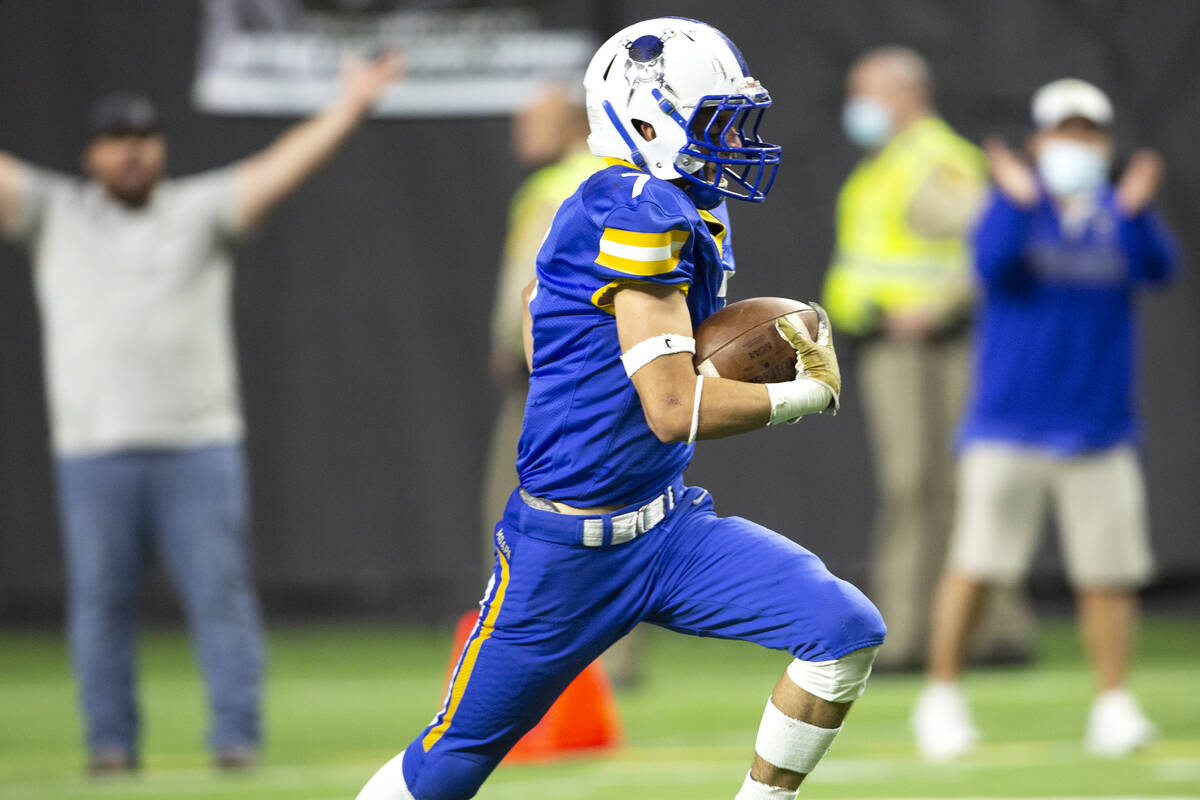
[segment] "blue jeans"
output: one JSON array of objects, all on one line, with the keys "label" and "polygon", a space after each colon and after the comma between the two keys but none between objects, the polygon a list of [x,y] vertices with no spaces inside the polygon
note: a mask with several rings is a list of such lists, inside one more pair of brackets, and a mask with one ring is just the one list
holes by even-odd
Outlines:
[{"label": "blue jeans", "polygon": [[255,747],[260,739],[260,689],[264,650],[260,616],[249,567],[247,486],[243,449],[235,444],[176,450],[130,451],[101,456],[61,458],[56,462],[59,502],[68,572],[68,623],[70,644],[86,726],[87,743],[92,752],[117,751],[137,755],[138,713],[134,690],[136,636],[139,598],[152,556],[160,557],[182,601],[207,686],[212,718],[209,741],[215,751],[242,746]]}]

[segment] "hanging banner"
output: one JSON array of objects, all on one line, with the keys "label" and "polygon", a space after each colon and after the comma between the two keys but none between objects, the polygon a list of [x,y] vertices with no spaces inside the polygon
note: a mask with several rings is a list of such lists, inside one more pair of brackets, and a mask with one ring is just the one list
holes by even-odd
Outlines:
[{"label": "hanging banner", "polygon": [[549,81],[579,83],[595,46],[590,33],[582,29],[550,30],[540,27],[538,14],[530,6],[468,7],[467,0],[446,1],[434,9],[413,7],[426,4],[402,0],[205,0],[193,100],[198,110],[218,114],[265,116],[305,116],[327,105],[338,93],[340,64],[347,53],[371,54],[387,47],[404,54],[407,75],[386,90],[374,110],[378,116],[402,117],[481,116],[507,114],[520,106]]}]

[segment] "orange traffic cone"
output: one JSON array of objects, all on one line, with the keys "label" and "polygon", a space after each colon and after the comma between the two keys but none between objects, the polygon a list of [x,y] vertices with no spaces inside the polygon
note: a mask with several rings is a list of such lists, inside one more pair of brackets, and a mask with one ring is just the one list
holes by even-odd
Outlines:
[{"label": "orange traffic cone", "polygon": [[[506,757],[509,762],[549,761],[579,751],[604,749],[617,746],[622,738],[619,716],[612,690],[601,664],[599,659],[588,666],[563,692],[535,727],[518,742]],[[477,621],[478,611],[469,611],[461,617],[456,626],[447,678],[447,687],[461,652]]]}]

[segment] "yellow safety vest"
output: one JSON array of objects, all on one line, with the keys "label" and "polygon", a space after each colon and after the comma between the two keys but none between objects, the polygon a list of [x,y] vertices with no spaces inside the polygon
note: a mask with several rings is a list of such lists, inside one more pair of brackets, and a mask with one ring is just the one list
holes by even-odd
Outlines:
[{"label": "yellow safety vest", "polygon": [[561,160],[538,170],[528,177],[514,195],[509,207],[508,228],[497,287],[497,301],[493,309],[492,336],[498,341],[504,341],[515,355],[522,355],[520,290],[535,276],[535,260],[548,229],[559,206],[568,197],[593,173],[605,167],[604,160],[593,155],[581,145]]},{"label": "yellow safety vest", "polygon": [[930,238],[916,233],[905,219],[915,194],[936,168],[943,168],[981,185],[986,178],[982,153],[938,118],[927,117],[910,124],[879,151],[861,161],[844,184],[838,199],[836,227],[837,250],[824,285],[823,300],[835,326],[851,333],[869,333],[875,328],[879,311],[901,311],[936,301],[955,280],[960,286],[968,265],[968,248],[961,238]]},{"label": "yellow safety vest", "polygon": [[510,230],[518,228],[531,219],[543,228],[536,234],[540,238],[549,222],[545,217],[544,209],[549,207],[553,210],[576,190],[581,182],[595,172],[605,167],[604,160],[593,155],[585,149],[576,149],[557,162],[541,168],[528,177],[514,194],[509,210]]}]

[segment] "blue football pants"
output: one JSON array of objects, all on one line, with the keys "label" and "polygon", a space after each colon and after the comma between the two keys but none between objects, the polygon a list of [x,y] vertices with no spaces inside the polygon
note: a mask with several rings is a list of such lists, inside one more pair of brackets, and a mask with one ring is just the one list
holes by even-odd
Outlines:
[{"label": "blue football pants", "polygon": [[[660,523],[630,542],[596,548],[581,544],[582,518],[531,508],[514,492],[496,531],[496,565],[481,605],[480,620],[464,648],[441,711],[404,753],[403,772],[407,786],[417,800],[458,800],[472,797],[507,752],[539,720],[569,683],[607,648],[643,620],[686,634],[751,641],[807,661],[831,660],[883,641],[886,630],[878,610],[856,587],[834,576],[817,556],[783,536],[742,518],[716,516],[710,495],[701,488],[685,488],[677,478],[671,491],[676,504]],[[609,532],[612,517],[631,510],[621,509],[600,518]]]}]

